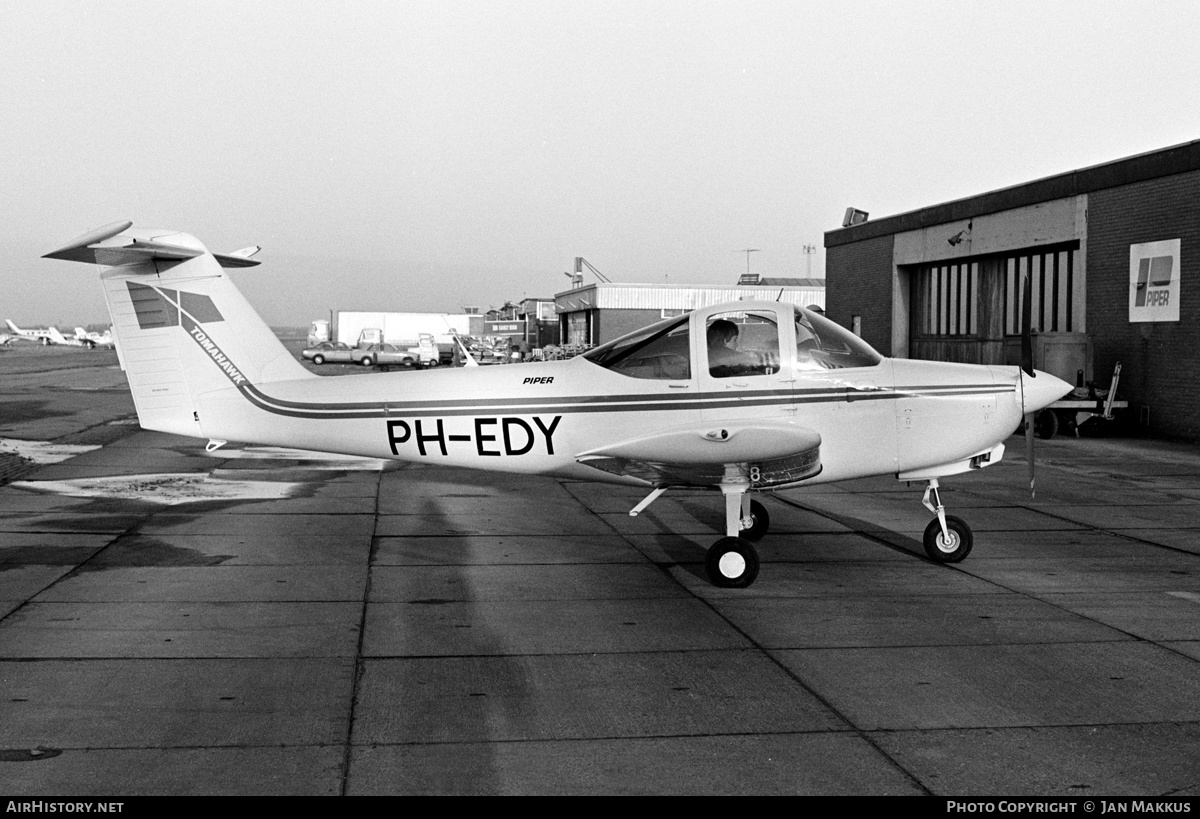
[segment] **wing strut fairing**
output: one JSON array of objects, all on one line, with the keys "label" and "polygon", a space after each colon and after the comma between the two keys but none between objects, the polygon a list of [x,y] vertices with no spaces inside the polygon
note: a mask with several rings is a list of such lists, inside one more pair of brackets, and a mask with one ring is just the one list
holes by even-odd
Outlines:
[{"label": "wing strut fairing", "polygon": [[638,478],[654,486],[717,487],[729,481],[729,467],[734,467],[741,479],[753,488],[777,488],[803,481],[820,473],[820,435],[813,430],[788,424],[759,423],[753,424],[717,424],[703,429],[687,428],[638,438],[579,454],[576,458],[578,462],[612,474]]}]

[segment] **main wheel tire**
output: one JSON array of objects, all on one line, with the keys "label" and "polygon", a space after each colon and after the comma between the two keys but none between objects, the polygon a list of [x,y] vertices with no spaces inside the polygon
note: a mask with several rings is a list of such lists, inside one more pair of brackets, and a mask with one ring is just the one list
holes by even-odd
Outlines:
[{"label": "main wheel tire", "polygon": [[312,360],[314,365],[323,365],[325,361],[324,356],[320,355],[315,355]]},{"label": "main wheel tire", "polygon": [[759,560],[757,552],[751,543],[738,537],[725,537],[715,543],[708,551],[706,558],[706,571],[711,582],[718,587],[727,588],[746,588],[754,582],[759,570]]},{"label": "main wheel tire", "polygon": [[765,507],[759,501],[751,500],[749,518],[743,518],[741,522],[742,527],[739,533],[740,538],[754,542],[758,541],[768,532],[770,524],[770,517]]},{"label": "main wheel tire", "polygon": [[1035,416],[1034,423],[1034,430],[1037,436],[1043,439],[1052,439],[1058,434],[1059,426],[1059,420],[1057,414],[1054,410],[1046,409],[1040,412]]},{"label": "main wheel tire", "polygon": [[973,543],[973,534],[966,522],[956,516],[946,516],[946,526],[950,536],[948,541],[943,534],[938,518],[933,519],[924,531],[924,547],[927,554],[932,560],[941,563],[955,563],[961,561],[970,553]]},{"label": "main wheel tire", "polygon": [[360,360],[360,364],[365,367],[370,367],[374,362],[372,356],[365,356]]}]

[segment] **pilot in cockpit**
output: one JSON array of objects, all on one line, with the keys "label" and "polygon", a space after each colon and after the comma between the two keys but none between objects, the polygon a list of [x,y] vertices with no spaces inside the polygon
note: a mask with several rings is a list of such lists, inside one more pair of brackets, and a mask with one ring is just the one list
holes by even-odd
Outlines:
[{"label": "pilot in cockpit", "polygon": [[737,325],[726,319],[718,319],[709,326],[707,332],[707,342],[710,374],[717,378],[733,377],[761,370],[761,362],[757,357],[737,349],[739,333]]}]

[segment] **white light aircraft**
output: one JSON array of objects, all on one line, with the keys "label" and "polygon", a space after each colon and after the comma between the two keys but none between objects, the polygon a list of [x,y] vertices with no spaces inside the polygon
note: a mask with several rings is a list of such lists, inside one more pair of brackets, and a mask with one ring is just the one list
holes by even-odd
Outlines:
[{"label": "white light aircraft", "polygon": [[53,328],[42,328],[27,330],[18,327],[10,320],[6,320],[6,324],[12,332],[12,338],[39,342],[44,345],[54,344],[53,335],[59,332]]},{"label": "white light aircraft", "polygon": [[81,343],[81,344],[90,348],[103,347],[109,347],[113,346],[113,342],[111,330],[107,330],[103,333],[89,332],[81,327],[75,327],[74,339]]},{"label": "white light aircraft", "polygon": [[69,337],[65,336],[55,327],[52,326],[48,328],[48,335],[49,343],[56,345],[81,347],[84,346],[84,341],[74,336]]},{"label": "white light aircraft", "polygon": [[723,494],[726,532],[707,552],[706,573],[717,586],[746,587],[760,569],[754,543],[768,531],[769,515],[754,493],[878,475],[927,484],[922,502],[934,516],[923,536],[926,553],[937,562],[959,562],[972,549],[972,532],[963,520],[946,514],[938,492],[940,479],[997,463],[1023,415],[1048,405],[1070,390],[1070,385],[1046,373],[1002,367],[885,358],[847,330],[807,310],[780,302],[746,301],[708,307],[652,325],[569,360],[399,374],[380,373],[324,378],[307,372],[261,320],[222,269],[252,265],[253,248],[227,255],[213,254],[191,235],[170,231],[137,229],[122,221],[82,236],[44,257],[98,264],[120,356],[142,427],[209,440],[209,450],[234,441],[443,465],[639,485],[649,493],[629,514],[637,515],[668,489],[707,489]]}]

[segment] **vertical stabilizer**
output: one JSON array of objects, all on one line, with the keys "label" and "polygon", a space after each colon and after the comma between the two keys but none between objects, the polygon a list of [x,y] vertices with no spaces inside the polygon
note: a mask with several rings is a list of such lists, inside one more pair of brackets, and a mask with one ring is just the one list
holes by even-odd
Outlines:
[{"label": "vertical stabilizer", "polygon": [[244,298],[212,253],[191,235],[166,231],[128,229],[128,223],[118,223],[119,231],[100,228],[45,257],[99,263],[104,294],[112,320],[112,334],[127,375],[140,423],[144,428],[204,438],[197,408],[199,396],[210,392],[271,382],[312,377],[292,356]]}]

